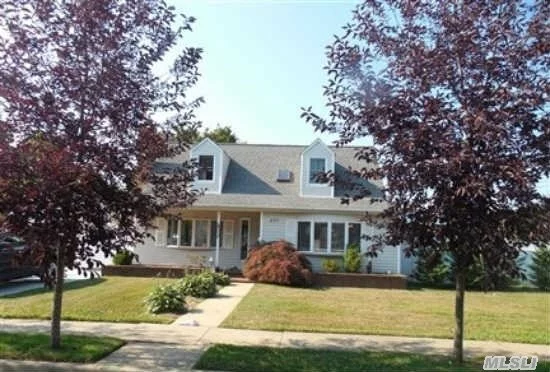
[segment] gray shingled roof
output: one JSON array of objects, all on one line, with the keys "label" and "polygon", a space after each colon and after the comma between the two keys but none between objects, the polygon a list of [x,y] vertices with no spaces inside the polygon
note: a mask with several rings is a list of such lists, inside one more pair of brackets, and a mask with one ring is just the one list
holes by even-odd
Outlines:
[{"label": "gray shingled roof", "polygon": [[[205,194],[192,206],[198,208],[223,208],[269,210],[277,209],[303,211],[303,210],[351,212],[378,211],[385,207],[382,203],[371,203],[370,198],[345,205],[341,203],[341,198],[345,192],[345,186],[340,183],[335,184],[335,198],[300,197],[300,184],[301,154],[308,146],[278,145],[234,144],[218,144],[231,160],[221,194]],[[365,166],[365,162],[356,160],[354,156],[358,149],[351,147],[330,147],[335,153],[337,179],[343,179],[350,176],[346,168],[360,169]],[[182,154],[175,158],[159,160],[156,166],[158,170],[172,167],[188,159],[188,154]],[[276,182],[278,169],[289,169],[292,174],[291,182]],[[362,181],[361,184],[372,192],[374,196],[380,196],[380,183]]]}]

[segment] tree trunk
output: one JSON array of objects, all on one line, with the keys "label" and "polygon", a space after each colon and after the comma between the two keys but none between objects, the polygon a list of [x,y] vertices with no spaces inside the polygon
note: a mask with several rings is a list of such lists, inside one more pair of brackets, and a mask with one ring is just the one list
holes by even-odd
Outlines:
[{"label": "tree trunk", "polygon": [[456,288],[455,311],[455,320],[456,324],[454,342],[454,355],[456,363],[463,364],[463,343],[464,333],[463,334],[464,327],[464,310],[465,288],[465,274],[464,270],[457,270],[455,281],[456,281]]},{"label": "tree trunk", "polygon": [[60,348],[61,344],[61,331],[60,327],[62,304],[64,277],[64,269],[65,267],[64,250],[60,244],[57,248],[56,268],[53,303],[51,325],[51,346],[54,350]]}]

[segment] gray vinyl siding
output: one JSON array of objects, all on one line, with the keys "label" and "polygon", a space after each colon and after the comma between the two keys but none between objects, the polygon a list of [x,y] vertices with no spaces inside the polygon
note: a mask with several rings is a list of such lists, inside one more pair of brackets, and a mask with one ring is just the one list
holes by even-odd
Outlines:
[{"label": "gray vinyl siding", "polygon": [[377,257],[373,259],[373,273],[385,273],[389,272],[393,274],[397,273],[397,264],[398,256],[397,247],[385,247],[382,251],[378,252]]},{"label": "gray vinyl siding", "polygon": [[285,232],[287,219],[284,215],[270,214],[264,214],[262,222],[263,230],[260,234],[261,240],[266,241],[271,241],[283,239],[286,239]]}]

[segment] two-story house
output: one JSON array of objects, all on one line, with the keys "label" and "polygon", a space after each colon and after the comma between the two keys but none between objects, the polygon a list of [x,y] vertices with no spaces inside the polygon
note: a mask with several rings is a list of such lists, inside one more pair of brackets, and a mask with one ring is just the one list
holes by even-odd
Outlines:
[{"label": "two-story house", "polygon": [[[190,208],[172,210],[173,218],[157,218],[155,222],[157,229],[151,234],[155,237],[134,248],[143,264],[189,265],[198,255],[220,268],[241,267],[250,248],[258,241],[287,240],[308,256],[315,270],[320,270],[323,258],[341,257],[349,243],[360,244],[362,252],[366,252],[368,242],[360,236],[373,232],[374,227],[361,220],[365,212],[377,214],[385,207],[382,203],[371,203],[369,198],[343,205],[341,199],[345,192],[345,186],[337,182],[333,185],[319,181],[316,176],[319,172],[334,171],[337,179],[345,179],[348,167],[357,168],[365,167],[366,163],[355,159],[356,149],[348,147],[329,147],[318,139],[309,146],[238,144],[217,144],[207,138],[179,157],[168,159],[159,159],[157,166],[162,167],[179,164],[192,157],[198,162],[199,172],[193,186],[206,191]],[[373,272],[386,273],[401,273],[401,249],[387,246],[372,262]],[[376,196],[380,185],[373,182],[365,184]],[[366,257],[362,266],[365,271]]]}]

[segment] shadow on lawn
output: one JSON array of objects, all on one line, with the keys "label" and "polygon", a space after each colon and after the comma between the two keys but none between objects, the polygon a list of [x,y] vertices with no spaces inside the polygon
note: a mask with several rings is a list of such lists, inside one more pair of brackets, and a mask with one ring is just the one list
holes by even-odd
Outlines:
[{"label": "shadow on lawn", "polygon": [[[485,290],[478,288],[468,288],[466,292],[504,292],[502,293],[511,292],[525,292],[534,293],[539,292],[543,293],[546,292],[535,287],[524,284],[518,285],[512,285],[506,288],[502,289],[495,289]],[[442,284],[436,285],[434,284],[430,285],[419,283],[412,281],[407,281],[407,290],[419,291],[424,290],[442,290],[455,291],[454,284]]]},{"label": "shadow on lawn", "polygon": [[[96,278],[94,279],[86,279],[71,281],[65,284],[64,289],[65,293],[72,290],[84,288],[97,285],[102,283],[107,280],[103,278]],[[53,290],[45,287],[44,288],[30,289],[30,290],[3,296],[1,297],[5,299],[16,298],[21,298],[34,295],[53,292]]]},{"label": "shadow on lawn", "polygon": [[[316,340],[315,347],[303,340],[289,338],[287,342],[291,347],[298,348],[312,348],[323,350],[334,350],[347,351],[351,350],[360,351],[383,352],[389,351],[403,353],[418,355],[419,354],[437,356],[445,358],[453,358],[453,340],[449,339],[437,339],[420,337],[416,340],[397,340],[399,339],[392,340],[393,336],[376,336],[381,340],[358,340],[352,337],[347,337],[343,335],[342,337],[330,337],[323,340]],[[465,357],[471,360],[478,360],[487,353],[487,348],[482,346],[474,345],[467,341],[464,349]],[[506,355],[510,352],[509,348],[496,344],[492,346],[491,353],[494,355]]]}]

